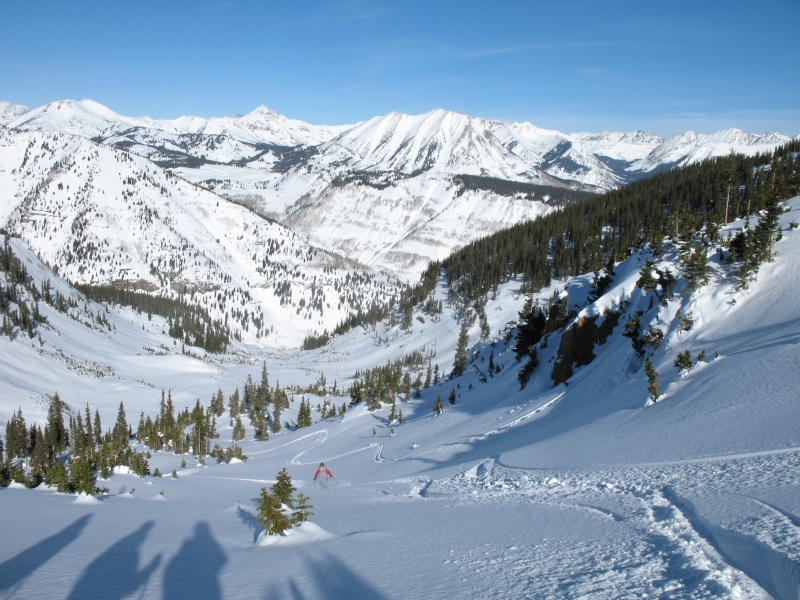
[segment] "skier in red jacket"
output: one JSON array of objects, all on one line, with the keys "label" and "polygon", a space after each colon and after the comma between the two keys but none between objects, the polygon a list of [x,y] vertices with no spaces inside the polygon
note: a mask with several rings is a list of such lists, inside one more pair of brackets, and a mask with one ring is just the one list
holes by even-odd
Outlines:
[{"label": "skier in red jacket", "polygon": [[326,488],[328,487],[328,482],[329,478],[335,479],[330,471],[325,467],[324,463],[320,463],[320,464],[314,476],[315,483],[319,479],[321,487]]}]

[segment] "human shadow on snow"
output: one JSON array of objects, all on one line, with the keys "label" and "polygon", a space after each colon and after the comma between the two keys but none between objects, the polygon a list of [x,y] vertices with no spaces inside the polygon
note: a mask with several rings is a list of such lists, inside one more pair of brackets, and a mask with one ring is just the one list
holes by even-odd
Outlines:
[{"label": "human shadow on snow", "polygon": [[280,586],[273,584],[265,591],[264,600],[306,600],[312,598],[317,598],[325,600],[381,600],[386,597],[368,582],[352,570],[338,558],[330,554],[326,554],[318,559],[311,558],[307,559],[308,571],[308,577],[316,588],[314,593],[304,595],[296,581],[291,577],[284,585],[288,587],[288,591],[283,591]]},{"label": "human shadow on snow", "polygon": [[91,519],[91,515],[84,515],[57,533],[41,541],[6,561],[0,564],[0,592],[7,590],[20,583],[40,567],[51,559],[68,545],[80,536],[82,531]]},{"label": "human shadow on snow", "polygon": [[135,531],[119,540],[88,565],[73,587],[68,600],[113,600],[129,596],[146,584],[161,562],[161,554],[156,555],[147,566],[139,571],[140,549],[154,525],[153,521],[148,521]]},{"label": "human shadow on snow", "polygon": [[185,598],[202,598],[206,600],[217,600],[222,597],[219,576],[221,570],[228,561],[227,557],[220,546],[213,537],[207,523],[199,522],[195,524],[193,537],[186,539],[183,543],[178,554],[171,559],[166,567],[163,580],[163,599],[170,600]]}]

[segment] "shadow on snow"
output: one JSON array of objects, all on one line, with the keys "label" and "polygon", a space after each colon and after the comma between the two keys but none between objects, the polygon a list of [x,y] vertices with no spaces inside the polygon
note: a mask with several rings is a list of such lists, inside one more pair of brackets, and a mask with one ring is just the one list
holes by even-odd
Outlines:
[{"label": "shadow on snow", "polygon": [[83,529],[89,522],[91,515],[85,515],[55,534],[39,542],[12,558],[0,564],[0,592],[7,590],[20,583],[40,567],[51,559],[68,545],[80,536]]}]

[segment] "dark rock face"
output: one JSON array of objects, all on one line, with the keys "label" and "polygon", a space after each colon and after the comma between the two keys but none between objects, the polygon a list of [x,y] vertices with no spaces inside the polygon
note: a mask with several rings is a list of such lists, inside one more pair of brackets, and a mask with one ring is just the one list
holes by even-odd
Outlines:
[{"label": "dark rock face", "polygon": [[578,367],[590,364],[596,356],[593,351],[595,344],[601,345],[605,343],[619,322],[619,312],[608,312],[599,327],[596,324],[598,317],[583,317],[579,319],[563,333],[551,376],[554,386],[566,381],[574,374],[573,367]]}]

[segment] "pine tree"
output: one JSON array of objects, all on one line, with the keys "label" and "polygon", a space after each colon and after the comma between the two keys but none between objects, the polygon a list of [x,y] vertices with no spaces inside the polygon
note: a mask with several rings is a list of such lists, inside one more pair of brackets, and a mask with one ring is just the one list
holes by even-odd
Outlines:
[{"label": "pine tree", "polygon": [[314,506],[309,504],[310,498],[301,493],[297,496],[297,507],[293,512],[292,521],[292,525],[299,525],[307,521],[309,516],[315,514],[309,510]]},{"label": "pine tree", "polygon": [[529,359],[526,363],[520,370],[517,376],[520,383],[520,390],[523,390],[526,386],[539,363],[539,360],[535,349],[531,349],[529,356]]},{"label": "pine tree", "polygon": [[658,381],[658,374],[649,356],[645,361],[644,369],[648,379],[648,390],[654,401],[657,401],[661,394],[661,393]]},{"label": "pine tree", "polygon": [[783,208],[781,203],[785,196],[786,191],[782,176],[780,164],[776,156],[772,164],[770,182],[766,189],[764,201],[764,213],[753,231],[756,257],[759,263],[771,261],[773,244],[781,239],[781,234],[779,224],[780,215],[783,214]]},{"label": "pine tree", "polygon": [[75,492],[90,495],[94,495],[95,491],[95,478],[89,461],[85,458],[79,456],[72,464],[70,469],[71,473],[72,484]]},{"label": "pine tree", "polygon": [[678,369],[681,374],[686,372],[692,367],[691,356],[690,350],[686,349],[685,351],[678,354],[674,362],[674,366]]},{"label": "pine tree", "polygon": [[233,431],[233,441],[238,441],[242,440],[245,436],[245,428],[241,421],[241,418],[237,415],[235,425]]},{"label": "pine tree", "polygon": [[452,388],[449,396],[448,400],[451,405],[454,405],[456,402],[456,395],[455,388]]},{"label": "pine tree", "polygon": [[430,361],[428,361],[425,379],[424,381],[423,388],[426,389],[430,387],[431,383],[431,376],[432,370]]},{"label": "pine tree", "polygon": [[61,461],[55,461],[45,473],[45,483],[50,487],[55,487],[58,492],[63,493],[67,493],[71,491],[68,473]]},{"label": "pine tree", "polygon": [[64,423],[63,412],[67,407],[56,392],[50,399],[48,410],[48,420],[44,432],[44,437],[50,453],[50,459],[53,460],[66,449],[69,441],[66,427]]},{"label": "pine tree", "polygon": [[466,370],[467,362],[467,347],[469,340],[469,329],[471,325],[471,313],[465,313],[463,317],[455,350],[455,354],[451,377],[458,377],[463,375]]},{"label": "pine tree", "polygon": [[444,410],[442,403],[441,395],[439,394],[436,399],[432,406],[432,410],[437,414],[441,414]]},{"label": "pine tree", "polygon": [[494,361],[494,357],[493,348],[490,352],[490,354],[488,364],[488,369],[490,377],[494,377],[494,368],[495,366]]},{"label": "pine tree", "polygon": [[257,520],[266,531],[267,535],[280,535],[285,536],[285,531],[291,528],[292,524],[282,508],[281,501],[275,496],[267,492],[266,488],[262,488],[257,511]]},{"label": "pine tree", "polygon": [[294,503],[292,496],[296,489],[292,484],[291,478],[285,467],[276,475],[276,482],[271,487],[271,493],[283,504],[293,509]]},{"label": "pine tree", "polygon": [[[539,309],[538,305],[534,308],[532,297],[528,296],[522,310],[518,314],[519,318],[516,342],[513,348],[518,361],[531,352],[531,348],[541,340],[544,334],[546,323],[546,318],[544,312]],[[493,351],[491,352],[489,365],[491,374],[494,366],[493,361]]]},{"label": "pine tree", "polygon": [[25,458],[28,453],[28,432],[22,412],[20,407],[17,411],[12,414],[12,418],[6,423],[6,453],[8,465],[14,458]]},{"label": "pine tree", "polygon": [[118,449],[125,448],[128,444],[128,440],[129,430],[123,403],[121,401],[120,404],[116,422],[112,431],[112,438]]}]

